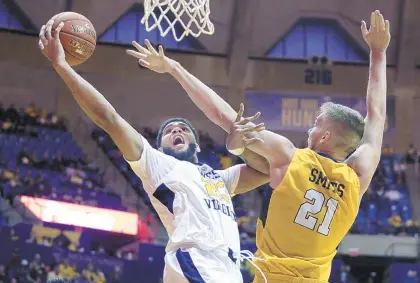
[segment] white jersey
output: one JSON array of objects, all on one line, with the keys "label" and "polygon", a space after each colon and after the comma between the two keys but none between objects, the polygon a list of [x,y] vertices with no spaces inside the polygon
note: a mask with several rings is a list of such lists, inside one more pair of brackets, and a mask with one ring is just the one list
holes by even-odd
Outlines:
[{"label": "white jersey", "polygon": [[240,173],[240,165],[234,166],[225,170],[214,170],[206,164],[195,164],[184,161],[180,161],[151,147],[147,140],[143,138],[144,148],[140,160],[132,162],[128,162],[133,170],[141,179],[145,190],[148,194],[150,199],[170,237],[166,251],[175,251],[180,248],[196,247],[202,250],[222,250],[236,253],[240,252],[240,239],[234,211],[230,195],[234,190],[238,182]]}]

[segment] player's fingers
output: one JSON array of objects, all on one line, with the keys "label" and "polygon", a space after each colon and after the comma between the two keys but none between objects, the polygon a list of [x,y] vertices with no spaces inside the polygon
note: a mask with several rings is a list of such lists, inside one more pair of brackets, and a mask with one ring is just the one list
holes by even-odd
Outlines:
[{"label": "player's fingers", "polygon": [[146,38],[145,43],[150,53],[151,52],[153,54],[157,55],[158,54],[157,52],[151,44],[149,40],[147,40]]},{"label": "player's fingers", "polygon": [[44,45],[42,41],[40,40],[39,39],[38,45],[41,51],[44,49]]},{"label": "player's fingers", "polygon": [[390,25],[388,20],[386,20],[385,23],[385,31],[388,33],[390,33]]},{"label": "player's fingers", "polygon": [[375,11],[375,17],[374,15],[375,21],[375,29],[376,31],[380,31],[380,14],[378,10]]},{"label": "player's fingers", "polygon": [[47,47],[48,42],[45,36],[45,31],[46,27],[44,24],[41,28],[39,35],[39,37],[45,48],[46,45]]},{"label": "player's fingers", "polygon": [[237,122],[241,121],[244,110],[244,106],[242,102],[240,105],[240,107],[235,120],[235,123],[239,123]]},{"label": "player's fingers", "polygon": [[253,121],[254,121],[260,117],[261,113],[259,112],[258,112],[253,116],[245,118],[244,117],[241,121],[237,122],[237,125],[245,125]]},{"label": "player's fingers", "polygon": [[141,59],[137,62],[142,66],[148,68],[149,68],[150,64],[146,61],[142,59]]},{"label": "player's fingers", "polygon": [[361,22],[361,27],[362,35],[365,36],[368,34],[367,25],[366,27],[366,22],[364,21]]},{"label": "player's fingers", "polygon": [[140,52],[137,52],[133,50],[126,50],[126,53],[138,59],[146,59],[147,57],[147,55]]},{"label": "player's fingers", "polygon": [[372,12],[371,14],[370,25],[370,29],[371,31],[375,29],[376,27],[376,16],[375,12]]},{"label": "player's fingers", "polygon": [[260,143],[264,143],[264,141],[262,139],[258,138],[249,138],[249,139],[244,137],[243,139],[243,143],[245,147],[246,147],[253,144]]},{"label": "player's fingers", "polygon": [[55,30],[55,39],[59,40],[59,34],[64,25],[64,24],[62,21],[57,27]]},{"label": "player's fingers", "polygon": [[256,120],[261,116],[261,112],[257,112],[256,114],[250,117],[249,117],[242,119],[248,122],[244,123],[245,124],[249,122],[255,121]]},{"label": "player's fingers", "polygon": [[139,51],[142,53],[146,54],[150,54],[150,52],[145,48],[135,41],[132,41],[132,45]]},{"label": "player's fingers", "polygon": [[164,56],[164,52],[162,44],[161,46],[160,44],[158,48],[159,52],[159,56],[163,58]]},{"label": "player's fingers", "polygon": [[260,124],[250,127],[249,127],[242,129],[238,129],[238,132],[242,133],[240,134],[245,134],[253,132],[259,132],[265,130],[265,126],[264,123],[260,123]]},{"label": "player's fingers", "polygon": [[51,32],[54,21],[52,20],[51,20],[47,23],[46,28],[46,37],[48,41],[52,39],[52,37]]},{"label": "player's fingers", "polygon": [[378,27],[380,31],[386,30],[385,29],[385,22],[382,14],[379,13],[377,17],[378,17]]}]

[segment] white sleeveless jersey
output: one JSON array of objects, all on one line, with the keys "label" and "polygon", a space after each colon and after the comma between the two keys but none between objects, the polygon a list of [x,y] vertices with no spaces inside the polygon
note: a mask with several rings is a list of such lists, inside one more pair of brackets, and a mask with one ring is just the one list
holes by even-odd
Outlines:
[{"label": "white sleeveless jersey", "polygon": [[237,185],[240,173],[240,165],[234,166],[226,170],[214,170],[206,164],[196,164],[176,159],[152,148],[148,142],[143,138],[144,148],[140,160],[133,162],[128,162],[133,170],[141,179],[145,190],[148,194],[150,199],[170,237],[166,251],[174,251],[180,248],[196,247],[203,250],[216,250],[233,251],[233,253],[240,253],[240,241],[237,223],[230,195]]}]

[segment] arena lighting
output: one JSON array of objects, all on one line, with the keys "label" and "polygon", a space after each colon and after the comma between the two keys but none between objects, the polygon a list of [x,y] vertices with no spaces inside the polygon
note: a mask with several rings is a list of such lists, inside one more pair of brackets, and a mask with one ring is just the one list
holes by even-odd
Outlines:
[{"label": "arena lighting", "polygon": [[82,227],[131,235],[137,235],[138,214],[87,206],[68,203],[26,196],[20,196],[20,202],[39,219],[46,222],[62,224]]}]

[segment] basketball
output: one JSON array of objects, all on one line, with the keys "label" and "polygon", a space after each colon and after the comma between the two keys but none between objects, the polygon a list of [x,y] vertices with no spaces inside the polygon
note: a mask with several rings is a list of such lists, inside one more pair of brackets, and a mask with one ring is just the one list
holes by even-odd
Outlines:
[{"label": "basketball", "polygon": [[72,66],[79,65],[88,59],[93,53],[96,46],[96,32],[91,22],[87,18],[80,14],[72,12],[63,12],[53,17],[54,19],[53,32],[61,22],[65,23],[60,32],[60,40],[64,49],[67,63]]}]

